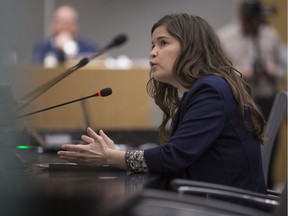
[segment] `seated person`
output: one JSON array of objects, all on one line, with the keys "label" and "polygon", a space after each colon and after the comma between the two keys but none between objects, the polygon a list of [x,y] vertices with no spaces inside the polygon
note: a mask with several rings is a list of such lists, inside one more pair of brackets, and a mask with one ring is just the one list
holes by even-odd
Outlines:
[{"label": "seated person", "polygon": [[161,145],[148,149],[129,149],[125,150],[117,149],[113,142],[101,129],[98,134],[88,127],[87,134],[82,134],[81,139],[88,144],[64,144],[58,154],[63,160],[83,165],[96,167],[106,165],[138,173],[151,173],[161,175],[168,184],[171,179],[180,178],[213,183],[236,187],[261,193],[267,193],[263,172],[261,153],[261,144],[264,140],[263,133],[265,125],[264,117],[252,97],[249,87],[240,74],[233,66],[231,62],[221,47],[220,41],[212,27],[201,17],[183,13],[166,15],[153,25],[151,31],[151,50],[149,55],[150,65],[150,79],[146,85],[148,93],[163,112],[163,119],[158,131]]},{"label": "seated person", "polygon": [[68,5],[63,5],[55,10],[51,24],[52,34],[47,40],[38,44],[34,47],[32,61],[36,64],[41,64],[53,66],[56,66],[65,62],[65,60],[77,57],[77,55],[87,53],[93,53],[97,51],[97,48],[95,44],[85,41],[78,37],[78,14],[76,10],[72,7]]}]

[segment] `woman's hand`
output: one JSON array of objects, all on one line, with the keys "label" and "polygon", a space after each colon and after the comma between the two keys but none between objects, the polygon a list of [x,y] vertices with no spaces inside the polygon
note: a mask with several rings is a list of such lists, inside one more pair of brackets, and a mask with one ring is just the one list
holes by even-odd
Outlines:
[{"label": "woman's hand", "polygon": [[89,144],[80,144],[76,145],[72,144],[66,144],[61,147],[66,151],[59,151],[58,154],[60,157],[62,159],[75,163],[88,166],[97,166],[106,165],[109,157],[109,151],[115,149],[114,143],[101,129],[98,136],[97,132],[96,134],[90,127],[87,130],[88,137],[87,135],[82,135],[81,139]]}]

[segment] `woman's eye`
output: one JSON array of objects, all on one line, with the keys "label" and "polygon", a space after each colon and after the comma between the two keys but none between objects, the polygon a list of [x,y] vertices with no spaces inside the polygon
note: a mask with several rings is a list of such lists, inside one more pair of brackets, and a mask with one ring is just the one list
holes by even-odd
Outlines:
[{"label": "woman's eye", "polygon": [[165,41],[160,41],[160,45],[163,46],[167,44],[167,42]]}]

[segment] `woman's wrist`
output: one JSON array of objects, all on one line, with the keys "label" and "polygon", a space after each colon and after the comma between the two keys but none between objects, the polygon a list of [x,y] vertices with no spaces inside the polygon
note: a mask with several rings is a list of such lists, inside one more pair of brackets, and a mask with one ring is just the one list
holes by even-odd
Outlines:
[{"label": "woman's wrist", "polygon": [[106,153],[106,163],[107,165],[123,169],[126,169],[125,155],[125,151],[118,150],[114,149],[108,149]]}]

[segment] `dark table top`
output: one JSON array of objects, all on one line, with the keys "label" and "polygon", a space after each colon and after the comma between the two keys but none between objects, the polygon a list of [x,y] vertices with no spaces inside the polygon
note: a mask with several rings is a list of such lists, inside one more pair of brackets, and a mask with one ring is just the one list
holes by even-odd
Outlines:
[{"label": "dark table top", "polygon": [[[2,193],[2,197],[8,198],[9,212],[20,199],[21,206],[24,206],[24,212],[26,211],[31,215],[41,213],[43,216],[43,210],[48,216],[52,212],[58,211],[67,214],[76,214],[77,211],[86,212],[87,216],[111,207],[116,203],[129,199],[140,192],[145,188],[153,187],[154,183],[158,177],[151,175],[141,174],[137,174],[114,168],[109,167],[81,169],[72,167],[64,167],[57,169],[40,168],[37,164],[58,163],[65,163],[57,156],[56,152],[45,152],[38,147],[27,149],[21,149],[1,151],[2,162],[6,156],[8,164],[5,168],[5,172],[6,179],[2,179],[1,185],[6,193]],[[15,215],[23,210],[18,210]],[[16,207],[19,209],[19,202]],[[11,158],[15,159],[13,162]]]}]

